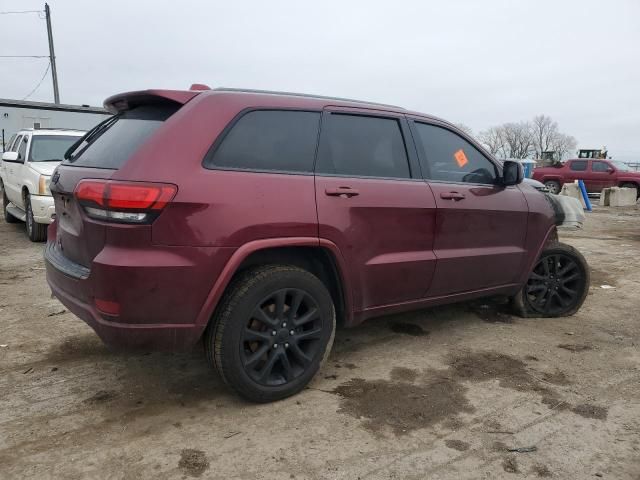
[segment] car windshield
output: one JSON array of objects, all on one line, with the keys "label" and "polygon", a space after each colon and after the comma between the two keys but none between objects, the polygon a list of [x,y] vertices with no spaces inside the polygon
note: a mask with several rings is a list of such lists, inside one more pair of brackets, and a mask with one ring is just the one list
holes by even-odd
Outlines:
[{"label": "car windshield", "polygon": [[612,161],[613,164],[618,170],[623,171],[630,171],[630,167],[627,164],[620,161]]},{"label": "car windshield", "polygon": [[79,136],[65,135],[34,135],[31,142],[30,159],[28,159],[32,162],[59,161],[63,159],[65,151],[75,142],[78,140]]}]

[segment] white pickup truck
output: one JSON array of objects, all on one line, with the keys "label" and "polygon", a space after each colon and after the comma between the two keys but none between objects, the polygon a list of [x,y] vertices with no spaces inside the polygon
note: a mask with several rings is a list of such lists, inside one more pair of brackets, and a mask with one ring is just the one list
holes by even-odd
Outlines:
[{"label": "white pickup truck", "polygon": [[49,187],[50,179],[54,170],[62,160],[66,150],[84,135],[85,131],[57,129],[22,129],[10,140],[8,150],[3,153],[0,168],[0,190],[2,194],[5,220],[10,224],[20,220],[26,222],[28,236],[31,241],[38,242],[46,240],[47,225],[51,222],[55,212],[53,199]]}]

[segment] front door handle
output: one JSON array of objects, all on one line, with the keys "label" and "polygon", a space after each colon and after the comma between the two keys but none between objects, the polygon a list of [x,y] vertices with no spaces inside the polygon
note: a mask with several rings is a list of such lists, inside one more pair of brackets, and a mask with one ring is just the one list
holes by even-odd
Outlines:
[{"label": "front door handle", "polygon": [[440,197],[443,199],[459,201],[465,198],[465,194],[453,191],[451,192],[444,192],[440,193]]},{"label": "front door handle", "polygon": [[325,189],[325,195],[330,196],[337,196],[341,197],[348,198],[359,195],[359,191],[350,187],[340,187],[338,188],[329,188]]}]

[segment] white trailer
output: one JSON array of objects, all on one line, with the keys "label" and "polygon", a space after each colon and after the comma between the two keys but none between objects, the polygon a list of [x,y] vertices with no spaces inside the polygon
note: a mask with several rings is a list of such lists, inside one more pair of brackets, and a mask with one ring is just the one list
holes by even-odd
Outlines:
[{"label": "white trailer", "polygon": [[0,151],[4,152],[5,146],[8,147],[11,137],[18,131],[24,128],[42,129],[47,128],[62,128],[82,130],[88,130],[111,115],[107,110],[98,107],[57,104],[51,103],[0,99]]}]

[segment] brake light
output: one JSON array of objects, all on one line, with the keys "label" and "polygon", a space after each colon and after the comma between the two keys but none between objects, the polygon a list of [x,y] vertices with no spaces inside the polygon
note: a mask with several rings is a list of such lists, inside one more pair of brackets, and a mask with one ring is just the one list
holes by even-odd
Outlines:
[{"label": "brake light", "polygon": [[149,223],[154,220],[165,207],[173,198],[177,191],[177,186],[170,184],[131,182],[125,182],[106,180],[83,180],[76,185],[75,196],[86,212],[91,218],[107,221],[130,223]]}]

